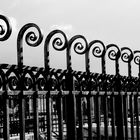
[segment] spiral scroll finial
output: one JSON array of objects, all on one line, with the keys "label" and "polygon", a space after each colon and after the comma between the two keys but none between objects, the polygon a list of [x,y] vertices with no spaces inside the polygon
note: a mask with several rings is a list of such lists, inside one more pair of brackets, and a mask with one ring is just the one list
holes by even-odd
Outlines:
[{"label": "spiral scroll finial", "polygon": [[[74,51],[78,54],[84,54],[86,51],[88,47],[88,45],[87,41],[85,37],[81,35],[76,35],[72,37],[69,41],[69,48],[70,50],[73,44],[74,46]],[[81,39],[85,42],[84,43],[81,41],[76,42],[76,40],[79,40],[77,39]]]},{"label": "spiral scroll finial", "polygon": [[136,50],[135,52],[134,50],[134,63],[138,65],[140,65],[140,51]]},{"label": "spiral scroll finial", "polygon": [[[92,54],[96,57],[103,57],[105,54],[105,46],[103,42],[99,40],[94,40],[90,42],[89,45],[89,52],[92,46],[94,46],[92,50]],[[97,45],[96,46],[96,44],[97,44]]]},{"label": "spiral scroll finial", "polygon": [[[40,29],[36,24],[32,23],[27,23],[29,24],[24,25],[21,29],[18,34],[17,41],[17,50],[18,62],[18,66],[22,66],[23,64],[23,40],[24,34],[25,36],[25,40],[28,45],[34,47],[38,46],[42,41],[43,37],[42,33]],[[31,31],[29,32],[25,35],[25,33],[28,29],[32,29],[30,28],[35,28],[38,32],[38,36],[37,36],[35,31]]]},{"label": "spiral scroll finial", "polygon": [[118,60],[119,59],[121,54],[120,50],[118,46],[114,44],[110,44],[108,45],[107,46],[107,50],[109,50],[108,55],[108,57],[112,60]]},{"label": "spiral scroll finial", "polygon": [[130,63],[132,61],[133,57],[133,53],[131,49],[127,47],[123,47],[122,49],[121,47],[121,58],[123,62]]},{"label": "spiral scroll finial", "polygon": [[[88,43],[85,37],[81,35],[76,35],[72,37],[69,41],[69,42],[67,50],[67,67],[68,69],[72,69],[71,66],[71,51],[72,45],[74,47],[74,51],[78,54],[82,55],[83,54],[87,51],[88,47]],[[83,41],[80,41],[81,39]],[[79,41],[77,41],[78,39]]]},{"label": "spiral scroll finial", "polygon": [[44,58],[45,68],[48,69],[49,69],[50,66],[49,61],[50,61],[49,58],[49,45],[52,45],[55,50],[60,51],[64,50],[67,46],[68,44],[67,38],[64,32],[60,30],[52,30],[54,31],[50,32],[46,38],[44,46]]},{"label": "spiral scroll finial", "polygon": [[1,23],[0,28],[0,41],[4,41],[8,39],[10,37],[12,30],[10,22],[8,18],[2,15],[0,15],[0,20],[4,21],[5,25],[2,25]]}]

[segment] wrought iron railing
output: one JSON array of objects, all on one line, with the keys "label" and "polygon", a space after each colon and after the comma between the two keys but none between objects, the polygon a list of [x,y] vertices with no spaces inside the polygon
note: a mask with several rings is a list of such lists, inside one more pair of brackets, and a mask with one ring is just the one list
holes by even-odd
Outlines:
[{"label": "wrought iron railing", "polygon": [[[32,67],[24,65],[23,60],[23,43],[24,39],[29,46],[36,47],[42,42],[43,36],[39,27],[33,23],[29,23],[22,27],[18,34],[17,41],[17,65],[0,64],[0,137],[7,140],[16,135],[18,135],[21,140],[24,140],[27,133],[32,133],[35,140],[39,140],[40,136],[50,140],[54,138],[63,140],[66,139],[70,140],[89,139],[87,140],[98,139],[98,140],[105,139],[120,139],[135,139],[139,140],[140,131],[139,128],[139,114],[140,68],[140,51],[132,51],[130,48],[124,47],[120,49],[117,45],[113,44],[105,45],[101,40],[95,40],[88,43],[85,37],[81,35],[74,36],[70,39],[68,39],[65,33],[60,30],[55,30],[49,33],[44,42],[44,67]],[[54,69],[50,67],[50,52],[49,47],[51,46],[58,51],[66,51],[67,67],[65,70],[59,69]],[[80,55],[85,55],[85,71],[76,71],[72,69],[71,50],[73,46],[75,52]],[[9,20],[4,16],[0,15],[0,19],[4,21],[6,26],[0,24],[0,41],[5,41],[10,37],[12,30]],[[100,58],[102,71],[101,73],[96,73],[90,70],[90,64],[91,58],[89,55],[91,51],[95,57]],[[115,75],[107,74],[106,69],[107,62],[106,58],[113,60],[115,64]],[[124,76],[120,75],[120,60],[128,64],[128,76]],[[139,66],[139,72],[137,77],[132,76],[132,61]],[[37,31],[32,31],[28,32],[26,31],[31,28],[35,28]]]}]

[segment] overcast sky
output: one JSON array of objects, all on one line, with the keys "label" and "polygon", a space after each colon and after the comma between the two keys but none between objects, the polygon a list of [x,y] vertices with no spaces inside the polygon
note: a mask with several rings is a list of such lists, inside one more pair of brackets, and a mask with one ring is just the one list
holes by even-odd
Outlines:
[{"label": "overcast sky", "polygon": [[[48,33],[52,30],[57,28],[62,30],[66,33],[69,38],[77,34],[81,34],[85,36],[89,42],[96,39],[103,41],[106,45],[110,43],[114,43],[120,47],[129,47],[133,50],[139,50],[140,40],[140,0],[5,0],[1,0],[0,9],[0,13],[10,18],[13,27],[13,31],[11,36],[9,40],[4,43],[1,43],[0,58],[0,63],[8,63],[12,64],[17,62],[16,51],[16,40],[18,32],[23,25],[30,22],[34,22],[44,31],[44,39]],[[43,43],[37,48],[30,48],[26,46],[24,49],[24,64],[29,65],[42,66],[44,65],[43,58]],[[65,55],[56,55],[59,53],[52,54],[56,58],[51,60],[51,67],[65,68]],[[80,57],[81,61],[79,66],[78,56],[74,58],[74,64],[75,69],[83,69],[84,65],[83,61],[84,59]],[[99,70],[95,68],[97,72]]]}]

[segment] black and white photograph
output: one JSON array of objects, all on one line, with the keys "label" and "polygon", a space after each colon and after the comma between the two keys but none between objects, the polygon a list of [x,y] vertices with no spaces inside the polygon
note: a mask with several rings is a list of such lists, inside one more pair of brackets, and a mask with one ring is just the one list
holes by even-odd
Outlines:
[{"label": "black and white photograph", "polygon": [[140,140],[140,118],[139,114],[140,110],[140,17],[140,0],[1,0],[0,7],[0,140]]}]

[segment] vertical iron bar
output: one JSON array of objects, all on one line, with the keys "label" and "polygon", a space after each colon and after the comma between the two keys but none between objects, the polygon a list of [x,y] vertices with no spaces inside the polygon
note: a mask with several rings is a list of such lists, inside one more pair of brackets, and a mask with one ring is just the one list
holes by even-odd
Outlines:
[{"label": "vertical iron bar", "polygon": [[131,80],[132,75],[131,68],[131,62],[133,58],[133,53],[131,49],[126,47],[124,47],[120,49],[122,50],[120,51],[124,51],[125,49],[126,52],[122,53],[122,57],[121,55],[122,61],[125,61],[123,62],[128,63],[128,78],[130,78],[130,80],[128,84],[130,84],[128,88],[125,88],[125,92],[126,92],[124,96],[123,94],[123,103],[124,115],[123,120],[124,118],[125,132],[125,139],[128,139],[128,110],[127,101],[128,101],[127,97],[127,93],[130,89],[131,92],[131,87],[132,89],[131,84],[132,80],[131,82],[132,78]]},{"label": "vertical iron bar", "polygon": [[9,134],[10,127],[9,129],[10,124],[8,123],[10,123],[9,118],[9,102],[8,95],[7,91],[3,93],[4,103],[4,109],[3,122],[3,134],[4,140],[10,140],[10,132]]},{"label": "vertical iron bar", "polygon": [[124,140],[124,136],[123,121],[123,104],[122,95],[120,94],[120,81],[119,77],[120,79],[119,68],[119,63],[117,58],[116,60],[116,64],[115,62],[116,66],[116,77],[117,75],[116,79],[117,77],[116,82],[116,91],[119,92],[119,93],[116,97],[115,103],[116,117],[117,132],[117,140]]},{"label": "vertical iron bar", "polygon": [[115,121],[115,96],[113,91],[112,90],[111,101],[112,109],[111,107],[112,116],[111,114],[112,118],[111,122],[112,130],[112,139],[115,140],[116,140],[116,134]]},{"label": "vertical iron bar", "polygon": [[92,136],[93,138],[92,133],[92,115],[91,111],[92,101],[91,91],[89,91],[89,95],[87,95],[87,108],[88,122],[88,140],[92,140],[93,139]]},{"label": "vertical iron bar", "polygon": [[55,34],[60,33],[64,38],[64,40],[65,42],[62,41],[60,37],[56,37],[55,39],[55,36],[52,42],[52,45],[55,50],[60,51],[64,50],[67,46],[67,38],[65,34],[65,33],[60,30],[55,30],[51,32],[50,32],[47,36],[45,40],[44,49],[44,64],[46,72],[47,77],[46,75],[46,77],[48,92],[46,96],[46,101],[47,117],[47,131],[48,139],[51,140],[52,138],[52,118],[51,118],[52,116],[51,107],[52,109],[51,104],[52,101],[50,93],[51,88],[50,81],[50,63],[49,52],[49,48],[50,42],[52,38]]},{"label": "vertical iron bar", "polygon": [[[71,140],[72,137],[74,140],[78,139],[77,138],[77,134],[76,125],[76,106],[75,102],[76,104],[75,95],[74,96],[70,90],[69,96],[68,94],[67,97],[67,140]],[[69,106],[70,106],[74,107],[70,109]]]},{"label": "vertical iron bar", "polygon": [[[67,50],[66,54],[67,60],[67,67],[68,73],[66,79],[67,88],[69,91],[69,95],[67,95],[67,111],[68,109],[67,114],[67,132],[68,140],[76,140],[77,138],[76,121],[76,102],[75,95],[71,92],[75,90],[74,83],[73,83],[74,81],[72,73],[72,69],[71,56],[71,50],[72,44],[76,39],[80,38],[84,40],[86,44],[86,49],[87,47],[87,43],[86,39],[82,36],[80,35],[79,35],[72,37],[69,41]],[[81,52],[81,48],[80,50],[78,46],[77,48],[77,46],[82,44],[78,42],[78,44],[77,42],[75,46],[74,44],[74,49],[76,53],[80,54],[82,54],[85,52],[80,53],[77,51],[78,48]],[[71,116],[70,118],[70,114],[71,112]],[[82,47],[83,49],[83,46]]]},{"label": "vertical iron bar", "polygon": [[[89,43],[89,47],[87,55],[86,62],[87,63],[86,66],[87,71],[91,72],[90,71],[90,65],[89,60],[90,62],[89,57],[89,50],[90,50],[92,46],[94,46],[92,50],[92,53],[95,57],[100,58],[101,58],[101,63],[102,75],[105,76],[106,74],[106,69],[105,58],[106,48],[103,42],[99,40],[94,40]],[[105,99],[103,97],[108,95],[103,95],[105,96],[101,96],[100,99],[101,101],[99,107],[101,109],[98,109],[104,113],[104,106],[106,106],[105,108],[107,109],[108,107],[106,103],[108,102],[104,101],[108,99],[103,100]],[[103,88],[102,91],[103,89],[106,93],[106,79],[103,79],[101,84],[103,84]],[[108,127],[107,125],[105,129],[104,128],[106,134],[107,133],[108,133]],[[108,121],[108,113],[107,115],[105,111],[106,116],[105,114],[106,119],[104,119],[104,120]],[[97,109],[96,104],[96,103],[94,103],[95,107],[95,109]],[[108,134],[106,135],[108,138]],[[97,112],[96,110],[93,111]],[[96,100],[94,101],[96,102]],[[98,119],[97,117],[96,119]]]},{"label": "vertical iron bar", "polygon": [[138,75],[139,79],[138,80],[138,84],[137,91],[138,91],[136,95],[135,94],[136,98],[135,96],[136,100],[135,99],[136,104],[136,124],[137,122],[136,126],[137,125],[136,129],[137,135],[136,133],[137,140],[139,140],[140,138],[139,133],[140,135],[139,129],[140,131],[139,124],[139,120],[140,122],[139,115],[139,104],[140,106],[139,102],[139,98],[140,84],[140,60],[139,58],[138,64],[138,68],[139,70]]},{"label": "vertical iron bar", "polygon": [[91,104],[92,106],[91,101],[91,96],[92,98],[91,94],[91,90],[90,92],[91,88],[91,83],[90,79],[91,81],[90,74],[90,63],[89,54],[89,50],[88,50],[85,55],[85,59],[86,69],[87,75],[88,85],[87,89],[89,92],[87,98],[87,108],[88,122],[88,139],[91,140],[92,140],[92,124],[91,109]]},{"label": "vertical iron bar", "polygon": [[123,103],[122,96],[120,92],[121,89],[119,88],[121,87],[120,84],[120,78],[119,67],[119,63],[120,51],[118,47],[118,52],[116,54],[116,59],[115,63],[116,71],[116,86],[115,84],[116,88],[116,91],[119,93],[116,97],[115,102],[116,118],[117,134],[117,140],[124,140],[124,136],[123,121]]},{"label": "vertical iron bar", "polygon": [[39,121],[38,108],[38,93],[36,90],[33,95],[33,109],[34,113],[33,111],[34,116],[33,114],[34,118],[34,125],[32,126],[34,126],[33,130],[34,128],[34,140],[39,140]]},{"label": "vertical iron bar", "polygon": [[[47,70],[47,78],[46,78],[48,89],[47,87],[48,91],[46,94],[46,109],[47,113],[46,111],[47,115],[47,138],[48,140],[52,140],[52,116],[53,118],[52,114],[51,109],[52,111],[52,101],[50,91],[51,87],[49,86],[51,86],[49,81],[50,79],[50,74],[49,69],[45,69]],[[45,65],[45,68],[49,67]]]},{"label": "vertical iron bar", "polygon": [[23,94],[22,88],[20,88],[21,92],[19,94],[19,117],[20,131],[20,140],[25,140],[25,99],[23,98],[25,98]]},{"label": "vertical iron bar", "polygon": [[[116,115],[116,119],[117,133],[117,140],[121,140],[120,139],[124,140],[124,136],[123,121],[123,115],[122,108],[123,110],[122,104],[123,100],[122,99],[122,95],[120,95],[120,92],[116,97],[115,103]],[[120,108],[118,108],[119,105]]]},{"label": "vertical iron bar", "polygon": [[0,96],[2,96],[4,101],[3,110],[3,119],[2,117],[3,123],[3,136],[4,140],[9,140],[10,138],[10,126],[9,111],[9,99],[7,87],[6,82],[7,78],[6,80],[5,74],[1,69],[0,72],[2,76],[3,74],[3,89],[5,92]]},{"label": "vertical iron bar", "polygon": [[138,95],[139,97],[138,93],[138,91],[135,96],[136,100],[135,98],[136,104],[135,102],[136,107],[135,105],[136,109],[135,107],[136,113],[136,115],[135,113],[136,117],[136,139],[139,140],[140,139],[139,134],[139,104]]},{"label": "vertical iron bar", "polygon": [[75,94],[72,92],[74,88],[73,85],[74,85],[73,81],[73,77],[71,72],[70,69],[66,77],[66,86],[69,92],[68,96],[67,94],[66,97],[66,105],[67,113],[66,111],[67,115],[67,139],[70,140],[76,140],[77,138],[76,122],[76,103]]},{"label": "vertical iron bar", "polygon": [[[47,113],[46,111],[47,115],[47,138],[48,140],[52,140],[52,116],[53,118],[52,113],[52,99],[50,91],[51,87],[50,82],[50,73],[49,69],[46,69],[47,73],[47,79],[46,77],[47,84],[48,88],[47,86],[48,92],[46,94],[46,109]],[[45,64],[45,68],[49,68],[46,66]]]},{"label": "vertical iron bar", "polygon": [[51,112],[52,106],[51,102],[52,104],[51,94],[50,96],[50,92],[49,90],[46,96],[46,103],[47,117],[47,138],[48,140],[52,140],[52,113]]},{"label": "vertical iron bar", "polygon": [[128,102],[127,104],[128,100],[127,90],[126,88],[126,92],[123,99],[124,105],[124,119],[125,133],[125,140],[128,140]]},{"label": "vertical iron bar", "polygon": [[101,61],[102,59],[102,73],[105,77],[104,76],[105,79],[104,80],[103,89],[105,92],[104,96],[103,94],[104,100],[103,98],[104,102],[104,105],[103,103],[104,107],[104,117],[105,131],[105,139],[108,140],[109,138],[109,136],[108,131],[109,133],[108,128],[108,120],[109,122],[108,117],[108,102],[109,104],[108,100],[107,89],[106,85],[107,87],[106,83],[107,85],[106,78],[106,67],[105,63],[106,65],[105,60],[105,51],[106,51],[104,48],[104,53],[103,53],[102,57]]},{"label": "vertical iron bar", "polygon": [[32,27],[36,28],[39,34],[38,38],[35,33],[36,32],[31,32],[31,31],[27,34],[26,34],[25,38],[26,42],[28,45],[36,47],[37,46],[42,42],[43,36],[40,29],[36,24],[32,23],[27,23],[29,24],[24,25],[21,29],[18,34],[17,41],[17,56],[18,70],[20,78],[19,81],[19,90],[21,91],[19,97],[19,111],[20,115],[19,113],[20,125],[20,140],[25,140],[25,98],[23,94],[23,68],[22,70],[23,66],[23,38],[26,31],[27,30]]},{"label": "vertical iron bar", "polygon": [[[33,78],[33,84],[34,82],[33,89],[35,92],[33,94],[33,118],[34,120],[33,125],[34,129],[33,127],[34,135],[34,140],[38,140],[39,138],[39,125],[40,127],[39,123],[39,119],[38,106],[38,98],[37,85],[35,83],[36,81],[35,80],[37,79]],[[42,128],[42,123],[41,126]],[[29,111],[30,113],[30,110]]]},{"label": "vertical iron bar", "polygon": [[96,118],[97,122],[97,139],[100,140],[101,140],[101,136],[100,127],[101,123],[100,114],[101,109],[100,111],[100,103],[101,105],[100,101],[101,97],[100,98],[99,92],[97,92],[96,97],[96,101],[97,115],[97,120]]},{"label": "vertical iron bar", "polygon": [[133,93],[131,93],[130,98],[130,115],[131,129],[131,139],[134,139],[134,105],[133,107],[134,101],[134,100],[133,96],[134,98]]},{"label": "vertical iron bar", "polygon": [[63,101],[62,92],[61,90],[58,95],[58,118],[59,132],[59,139],[63,140],[64,139],[63,130],[63,103],[62,105]]},{"label": "vertical iron bar", "polygon": [[[131,122],[130,120],[131,124],[131,139],[134,139],[134,98],[133,93],[131,93],[130,98],[130,118]],[[131,80],[132,80],[131,77],[132,77],[131,70],[131,61],[129,61],[128,64],[128,76],[130,79]],[[131,90],[131,88],[133,87],[130,87],[130,92]],[[131,81],[130,82],[130,86],[131,86]]]},{"label": "vertical iron bar", "polygon": [[[84,137],[83,132],[83,115],[86,115],[84,114],[83,113],[82,97],[82,89],[79,94],[80,95],[77,95],[78,100],[77,98],[78,106],[78,114],[79,124],[78,133],[77,131],[78,137],[76,137],[80,140],[83,140],[83,135]],[[81,86],[81,88],[82,88],[82,87]]]},{"label": "vertical iron bar", "polygon": [[104,96],[103,94],[104,98],[104,111],[105,109],[104,114],[104,123],[105,135],[105,139],[108,140],[109,139],[108,136],[108,107],[107,96],[107,92],[105,92]]},{"label": "vertical iron bar", "polygon": [[[105,77],[103,83],[104,81],[103,86],[104,84],[103,89],[105,92],[104,96],[103,94],[103,99],[104,113],[104,127],[105,139],[108,140],[109,139],[108,132],[108,98],[106,86],[106,77]],[[102,74],[105,76],[106,74],[105,59],[105,55],[103,55],[102,58]]]},{"label": "vertical iron bar", "polygon": [[[124,134],[123,123],[124,125],[123,120],[123,102],[121,92],[120,94],[121,88],[119,68],[119,59],[121,55],[121,52],[118,46],[114,44],[110,44],[106,47],[108,48],[106,49],[115,48],[115,50],[113,49],[109,51],[108,55],[110,59],[115,61],[115,72],[116,70],[115,79],[115,90],[113,87],[113,91],[114,90],[119,93],[118,94],[115,98],[115,112],[116,118],[115,122],[116,120],[117,132],[117,140],[124,140]],[[116,50],[118,51],[115,51]]]}]

